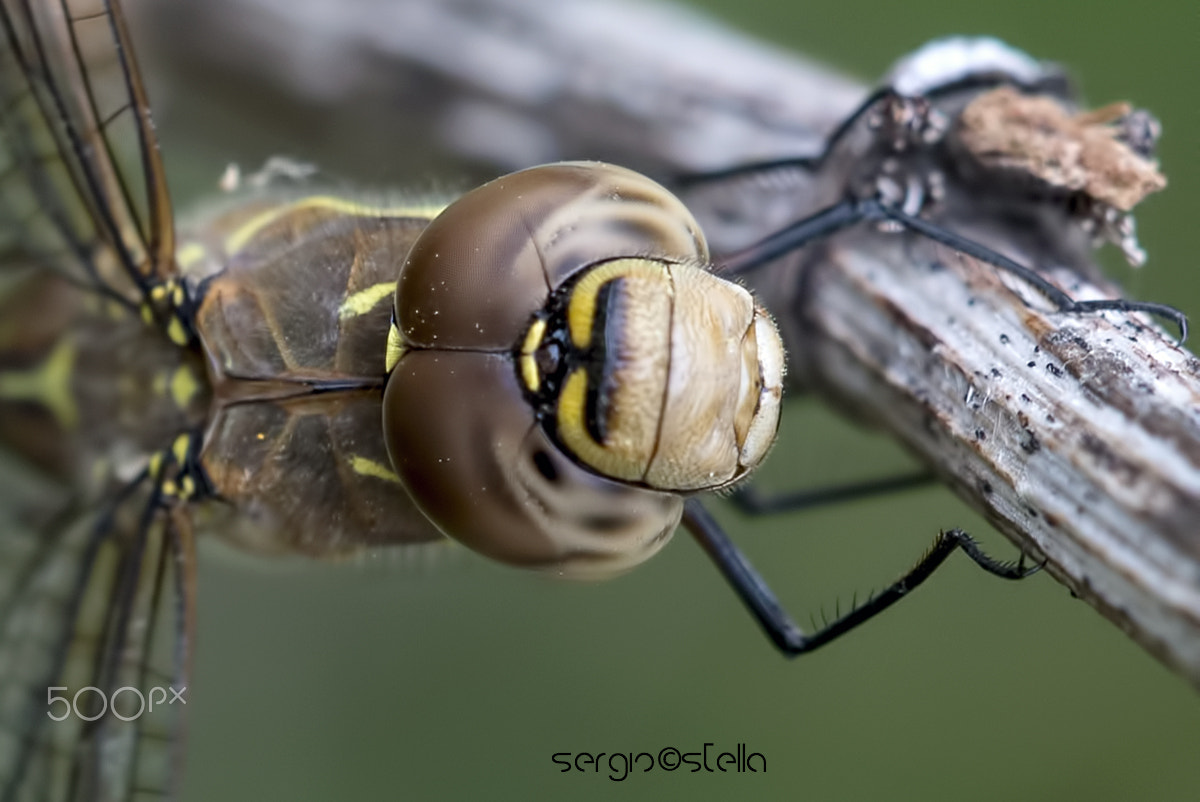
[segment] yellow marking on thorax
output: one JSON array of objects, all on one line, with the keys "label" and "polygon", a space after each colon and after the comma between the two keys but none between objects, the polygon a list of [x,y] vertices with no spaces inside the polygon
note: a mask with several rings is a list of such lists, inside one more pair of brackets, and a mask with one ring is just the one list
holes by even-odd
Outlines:
[{"label": "yellow marking on thorax", "polygon": [[228,254],[236,253],[246,246],[254,237],[271,224],[288,215],[299,211],[320,210],[354,217],[411,218],[432,219],[445,208],[445,204],[435,204],[389,207],[373,206],[338,197],[323,195],[316,195],[266,210],[254,216],[231,233],[225,240],[225,249]]},{"label": "yellow marking on thorax", "polygon": [[201,244],[194,241],[183,243],[176,251],[176,263],[180,269],[187,269],[203,259],[207,253],[206,248]]},{"label": "yellow marking on thorax", "polygon": [[187,433],[177,436],[172,445],[171,450],[177,464],[183,465],[190,449],[191,438]]},{"label": "yellow marking on thorax", "polygon": [[400,480],[396,473],[388,466],[378,461],[359,456],[351,456],[350,461],[351,468],[356,474],[380,479],[399,484]]},{"label": "yellow marking on thorax", "polygon": [[177,316],[173,315],[167,326],[167,334],[172,343],[179,346],[186,346],[189,341],[188,333],[181,319]]},{"label": "yellow marking on thorax", "polygon": [[395,281],[390,282],[381,282],[347,296],[339,308],[338,313],[339,319],[343,320],[367,313],[379,303],[393,294],[395,290]]},{"label": "yellow marking on thorax", "polygon": [[179,409],[186,410],[189,404],[199,390],[200,385],[190,367],[186,365],[181,365],[175,369],[169,382],[169,387],[172,399]]},{"label": "yellow marking on thorax", "polygon": [[389,328],[385,354],[385,373],[390,374],[407,349],[403,341],[402,333],[394,323]]},{"label": "yellow marking on thorax", "polygon": [[62,338],[42,364],[26,371],[10,371],[0,373],[0,398],[34,402],[43,405],[64,429],[71,429],[79,423],[79,412],[71,392],[71,375],[77,353],[75,344],[67,338]]}]

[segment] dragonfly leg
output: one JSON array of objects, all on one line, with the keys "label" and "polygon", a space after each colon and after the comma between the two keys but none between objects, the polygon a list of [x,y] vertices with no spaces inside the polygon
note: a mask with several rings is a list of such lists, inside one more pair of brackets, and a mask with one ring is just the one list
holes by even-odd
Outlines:
[{"label": "dragonfly leg", "polygon": [[987,555],[970,535],[957,528],[939,533],[932,546],[912,568],[899,579],[847,613],[807,634],[794,623],[760,575],[697,499],[689,499],[685,504],[683,524],[699,542],[774,644],[789,657],[812,651],[843,635],[887,609],[922,583],[957,549],[964,551],[980,568],[998,577],[1015,580],[1027,577],[1041,569],[1042,564],[1026,568],[1024,554],[1017,562],[1003,562]]},{"label": "dragonfly leg", "polygon": [[910,215],[891,205],[873,199],[858,202],[857,206],[864,219],[886,219],[897,223],[906,229],[1012,274],[1030,284],[1061,312],[1071,314],[1088,314],[1103,311],[1144,312],[1172,322],[1180,331],[1179,345],[1186,340],[1188,332],[1187,318],[1183,312],[1166,304],[1125,299],[1109,299],[1078,301],[1043,277],[1038,271],[1009,258],[981,244],[914,215]]},{"label": "dragonfly leg", "polygon": [[1037,271],[977,242],[875,198],[857,200],[847,199],[796,222],[721,260],[717,269],[724,275],[744,275],[768,264],[777,258],[815,240],[862,222],[886,220],[1015,276],[1029,283],[1061,312],[1069,314],[1090,314],[1103,311],[1140,312],[1151,314],[1174,324],[1180,331],[1179,345],[1187,339],[1188,327],[1186,315],[1174,307],[1161,303],[1124,299],[1076,300],[1048,280]]},{"label": "dragonfly leg", "polygon": [[913,472],[890,477],[808,489],[770,493],[762,491],[753,483],[739,485],[728,497],[739,510],[748,515],[767,515],[785,512],[792,512],[925,486],[935,481],[936,475],[924,468]]},{"label": "dragonfly leg", "polygon": [[862,122],[890,104],[918,98],[933,102],[958,93],[979,92],[1005,85],[1018,86],[1025,94],[1044,94],[1069,99],[1074,93],[1062,74],[1049,73],[1033,81],[1022,80],[1018,75],[999,73],[990,70],[982,73],[969,73],[930,88],[923,95],[908,95],[889,85],[878,86],[865,97],[826,137],[819,152],[813,155],[749,162],[722,169],[685,174],[675,178],[672,184],[682,190],[752,174],[791,169],[813,172],[819,170],[831,154]]}]

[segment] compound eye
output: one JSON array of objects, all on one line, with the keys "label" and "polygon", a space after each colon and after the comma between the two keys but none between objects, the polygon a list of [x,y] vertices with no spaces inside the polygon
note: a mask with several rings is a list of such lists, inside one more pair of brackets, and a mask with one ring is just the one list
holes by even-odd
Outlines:
[{"label": "compound eye", "polygon": [[624,256],[654,255],[676,261],[707,259],[707,248],[697,222],[676,197],[649,178],[620,167],[591,162],[544,165],[498,178],[462,196],[435,218],[412,246],[400,270],[394,305],[399,335],[410,347],[513,351],[534,314],[543,308],[553,292],[595,264]]}]

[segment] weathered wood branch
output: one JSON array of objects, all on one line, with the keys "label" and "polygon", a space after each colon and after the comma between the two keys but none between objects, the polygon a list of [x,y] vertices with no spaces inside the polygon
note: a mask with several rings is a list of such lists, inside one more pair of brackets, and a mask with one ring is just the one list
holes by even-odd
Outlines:
[{"label": "weathered wood branch", "polygon": [[[1200,362],[1147,322],[1116,314],[1086,317],[1052,314],[1033,291],[961,256],[914,239],[854,230],[775,268],[755,284],[786,330],[795,378],[856,417],[886,430],[931,466],[957,493],[1026,551],[1046,557],[1051,574],[1200,689]],[[213,0],[160,10],[179,24],[162,31],[176,63],[219,67],[222,74],[271,83],[313,107],[342,107],[350,98],[376,131],[394,130],[506,168],[567,157],[606,158],[658,174],[817,151],[824,133],[854,105],[863,90],[831,72],[670,8],[601,0],[543,3],[536,0],[413,0],[391,3],[296,4],[285,0]],[[806,211],[804,198],[792,192],[764,201],[755,221],[765,231]],[[1112,288],[1062,271],[1053,276],[1077,298],[1111,297]],[[1029,245],[1021,255],[1030,263],[1045,263],[1079,239],[1065,232],[1044,251]],[[1004,223],[986,220],[980,236],[1004,241]],[[724,225],[712,218],[702,223],[723,239]]]}]

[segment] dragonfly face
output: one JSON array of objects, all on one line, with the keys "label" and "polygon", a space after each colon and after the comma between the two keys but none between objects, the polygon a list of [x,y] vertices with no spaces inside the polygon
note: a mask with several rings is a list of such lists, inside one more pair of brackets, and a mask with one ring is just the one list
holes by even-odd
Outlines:
[{"label": "dragonfly face", "polygon": [[[267,192],[232,200],[177,234],[144,94],[119,5],[3,3],[0,72],[5,168],[0,178],[0,221],[5,239],[0,305],[0,431],[5,449],[48,474],[49,500],[8,499],[21,533],[5,534],[0,623],[0,781],[4,798],[121,799],[139,792],[168,793],[176,780],[178,709],[152,716],[128,709],[132,690],[186,687],[194,592],[194,526],[250,550],[325,557],[452,536],[491,557],[571,575],[603,576],[636,564],[662,547],[684,513],[682,493],[723,487],[749,473],[768,451],[778,422],[783,356],[774,326],[745,290],[707,273],[707,247],[693,218],[670,193],[638,174],[598,163],[552,164],[502,178],[447,206],[387,206],[322,195],[291,199]],[[47,718],[47,687],[67,693],[69,715]]]}]

